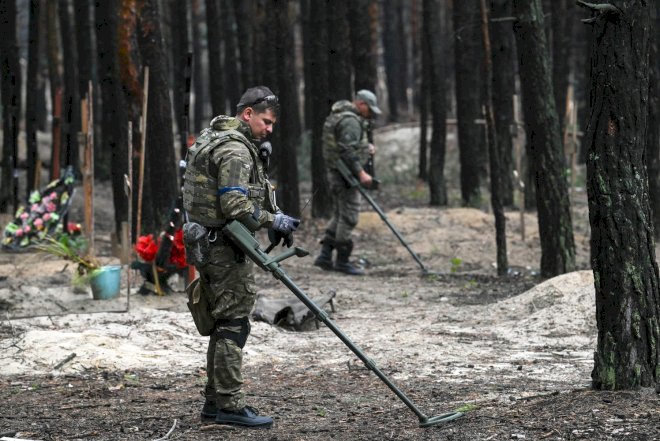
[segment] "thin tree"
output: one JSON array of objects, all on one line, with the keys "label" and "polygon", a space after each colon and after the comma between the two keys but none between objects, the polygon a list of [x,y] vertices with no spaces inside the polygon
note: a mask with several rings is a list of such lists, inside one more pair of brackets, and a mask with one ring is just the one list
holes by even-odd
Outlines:
[{"label": "thin tree", "polygon": [[649,200],[648,177],[644,158],[648,115],[649,72],[648,59],[649,53],[651,5],[646,0],[628,1],[615,0],[604,4],[579,3],[594,10],[592,33],[598,36],[592,44],[591,113],[585,136],[588,150],[587,183],[591,232],[591,252],[596,294],[596,311],[598,338],[592,381],[593,388],[608,390],[634,389],[660,384],[660,299],[658,266],[656,262],[654,232]]},{"label": "thin tree", "polygon": [[185,103],[187,71],[187,55],[189,51],[190,41],[188,26],[189,1],[171,0],[170,4],[172,39],[172,78],[173,100],[175,120],[180,134],[184,133],[189,122],[183,120],[184,106],[188,104]]},{"label": "thin tree", "polygon": [[329,112],[332,103],[329,99],[328,88],[329,79],[327,66],[328,60],[327,56],[328,40],[326,24],[326,2],[310,0],[308,9],[310,17],[309,21],[311,29],[315,30],[310,52],[310,58],[304,61],[309,66],[310,76],[313,80],[306,88],[306,94],[310,94],[313,98],[311,103],[312,123],[311,167],[312,173],[312,191],[314,195],[312,202],[312,217],[330,217],[332,209],[332,201],[327,180],[322,150],[322,129],[324,121]]},{"label": "thin tree", "polygon": [[486,124],[490,171],[491,203],[495,222],[496,236],[497,272],[499,276],[505,276],[508,272],[507,248],[506,239],[506,223],[501,196],[501,177],[504,171],[501,165],[497,139],[498,135],[495,120],[495,113],[493,103],[493,68],[489,29],[489,11],[485,0],[480,0],[482,38],[484,47],[484,60],[486,115]]},{"label": "thin tree", "polygon": [[372,30],[372,13],[377,6],[375,0],[355,0],[348,2],[348,15],[350,27],[350,35],[352,51],[352,69],[354,73],[353,90],[357,91],[363,89],[375,91],[377,81],[375,39]]},{"label": "thin tree", "polygon": [[62,81],[61,46],[58,19],[58,5],[57,0],[48,0],[46,4],[46,20],[48,72],[50,86],[51,116],[51,163],[49,180],[53,180],[59,178],[60,174],[61,164],[60,158],[61,154],[61,116],[63,79]]},{"label": "thin tree", "polygon": [[274,48],[279,64],[277,71],[278,94],[280,103],[282,109],[277,130],[280,134],[279,143],[273,151],[278,157],[277,181],[278,185],[278,203],[284,211],[298,217],[300,213],[297,160],[297,148],[300,141],[301,128],[298,107],[298,100],[293,38],[293,27],[290,15],[290,0],[279,0],[272,8],[275,33]]},{"label": "thin tree", "polygon": [[126,101],[120,80],[118,49],[118,30],[119,2],[98,0],[95,4],[95,18],[98,52],[98,73],[103,105],[102,119],[103,141],[102,150],[110,153],[112,192],[115,217],[115,231],[118,236],[121,232],[121,223],[126,219],[128,211],[128,205],[124,191],[124,175],[127,170],[127,150],[128,140],[127,131],[118,129],[128,126],[128,115]]},{"label": "thin tree", "polygon": [[204,116],[206,104],[208,101],[208,93],[207,80],[203,66],[203,60],[208,60],[208,55],[204,44],[203,33],[205,28],[202,11],[201,0],[193,0],[191,13],[193,18],[192,21],[192,30],[193,36],[192,40],[193,50],[192,87],[194,97],[193,116],[189,122],[189,133],[196,133],[202,129],[204,119],[209,120],[208,115]]},{"label": "thin tree", "polygon": [[149,92],[146,143],[145,149],[146,157],[145,187],[148,198],[144,199],[144,204],[150,204],[153,210],[153,219],[144,218],[143,231],[160,231],[174,206],[178,189],[178,182],[173,135],[172,106],[169,95],[168,69],[163,45],[159,13],[156,0],[138,0],[137,4],[139,33],[138,31],[138,41],[143,62],[149,69]]},{"label": "thin tree", "polygon": [[[254,25],[255,16],[261,23],[265,18],[262,13],[258,14],[254,14],[255,9],[259,6],[254,4],[255,2],[248,0],[233,0],[233,8],[236,26],[239,31],[239,35],[237,48],[238,52],[238,63],[240,74],[240,82],[239,89],[242,93],[243,89],[258,85],[255,83],[264,84],[255,59],[261,50],[268,50],[271,49],[255,43],[255,33],[259,32],[270,31],[270,28],[266,29],[262,27]],[[267,5],[269,10],[277,5]]]},{"label": "thin tree", "polygon": [[226,113],[226,101],[224,85],[224,71],[222,67],[222,51],[224,44],[224,37],[221,24],[220,10],[218,4],[218,0],[206,0],[206,18],[207,28],[208,50],[209,86],[212,112],[213,116],[221,115]]},{"label": "thin tree", "polygon": [[40,29],[39,22],[42,11],[40,0],[30,0],[29,9],[28,50],[27,82],[32,89],[32,94],[29,90],[26,94],[25,123],[27,171],[26,194],[29,197],[30,192],[36,188],[38,188],[40,183],[35,181],[38,172],[37,168],[39,161],[39,152],[37,143],[38,117],[38,94],[36,91],[41,89],[38,83],[43,83],[43,79],[40,74],[40,58],[44,52],[40,44]]},{"label": "thin tree", "polygon": [[463,205],[471,207],[480,207],[482,202],[481,186],[485,176],[487,153],[484,147],[484,135],[483,126],[476,122],[483,117],[481,94],[482,74],[482,65],[479,9],[470,2],[455,2],[453,12],[455,68],[455,86],[460,172],[460,186]]},{"label": "thin tree", "polygon": [[334,0],[329,6],[327,10],[328,42],[328,62],[329,78],[333,79],[328,84],[330,100],[334,102],[341,99],[352,99],[352,86],[351,77],[352,71],[350,30],[348,24],[348,0]]},{"label": "thin tree", "polygon": [[427,72],[429,84],[432,120],[432,136],[430,146],[429,177],[430,206],[439,206],[447,204],[447,193],[444,172],[446,145],[446,91],[444,71],[445,70],[443,48],[440,44],[441,40],[433,37],[442,34],[440,8],[440,0],[423,0],[423,32],[422,49],[425,59],[423,63]]},{"label": "thin tree", "polygon": [[493,69],[492,95],[495,117],[495,129],[497,133],[497,150],[499,155],[501,172],[500,177],[500,185],[502,204],[507,207],[513,205],[513,173],[514,165],[512,132],[511,128],[514,123],[514,110],[513,97],[515,93],[515,39],[510,19],[511,15],[511,2],[507,0],[491,0],[491,18],[489,27],[491,44]]},{"label": "thin tree", "polygon": [[555,107],[549,62],[549,56],[544,29],[544,21],[540,0],[513,0],[513,12],[515,17],[514,28],[518,50],[520,78],[526,130],[530,142],[529,149],[535,172],[539,230],[541,245],[541,276],[546,278],[573,271],[575,267],[575,247],[574,243],[567,184],[564,172],[564,158],[559,124]]},{"label": "thin tree", "polygon": [[64,166],[71,166],[76,173],[80,173],[80,161],[78,136],[81,126],[81,117],[78,72],[78,57],[77,44],[75,39],[76,33],[76,24],[73,20],[69,0],[59,0],[59,13],[64,73],[64,89],[62,107],[63,112],[62,119],[62,141],[63,149],[61,157]]},{"label": "thin tree", "polygon": [[399,69],[404,68],[399,64],[398,53],[398,40],[401,36],[397,35],[399,16],[399,8],[400,0],[384,0],[383,11],[383,30],[382,34],[384,66],[385,67],[389,116],[389,121],[397,121],[399,117],[399,112],[397,96],[397,78],[399,78]]},{"label": "thin tree", "polygon": [[571,68],[570,61],[571,60],[570,53],[572,46],[572,30],[575,20],[573,16],[574,8],[574,1],[570,0],[556,0],[552,2],[551,13],[552,45],[552,73],[555,99],[560,126],[562,130],[565,125],[567,89],[568,89]]},{"label": "thin tree", "polygon": [[655,0],[653,17],[655,17],[655,21],[651,23],[652,25],[651,35],[656,37],[651,39],[650,44],[649,69],[650,70],[649,103],[649,118],[647,132],[647,150],[649,181],[650,201],[653,212],[655,239],[660,238],[660,0]]},{"label": "thin tree", "polygon": [[221,15],[223,19],[222,25],[224,34],[225,50],[224,56],[225,80],[225,84],[232,85],[226,91],[229,102],[230,114],[234,114],[237,105],[244,88],[242,84],[238,66],[238,47],[239,43],[232,0],[222,0],[223,12]]}]

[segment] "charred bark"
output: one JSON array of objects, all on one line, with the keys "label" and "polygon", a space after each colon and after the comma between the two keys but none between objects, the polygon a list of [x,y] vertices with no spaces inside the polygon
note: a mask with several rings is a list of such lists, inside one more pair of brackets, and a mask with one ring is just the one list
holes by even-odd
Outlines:
[{"label": "charred bark", "polygon": [[218,6],[218,0],[206,0],[206,17],[207,27],[208,49],[209,84],[212,115],[215,116],[225,114],[227,110],[224,83],[224,71],[222,65],[222,52],[224,44],[224,39],[222,23],[220,16],[220,10]]}]

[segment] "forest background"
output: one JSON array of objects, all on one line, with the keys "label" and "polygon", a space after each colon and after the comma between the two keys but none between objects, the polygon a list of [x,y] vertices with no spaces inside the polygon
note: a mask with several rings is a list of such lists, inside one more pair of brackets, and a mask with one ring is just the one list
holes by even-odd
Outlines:
[{"label": "forest background", "polygon": [[[597,297],[612,291],[624,293],[610,310],[599,310],[599,321],[617,329],[616,319],[633,301],[636,317],[617,352],[638,344],[634,355],[644,360],[642,369],[625,375],[627,385],[648,385],[658,379],[658,277],[653,246],[660,204],[658,108],[657,2],[489,1],[473,2],[372,0],[298,1],[254,0],[163,1],[3,0],[0,4],[2,75],[3,142],[0,184],[0,211],[9,212],[46,178],[51,181],[70,165],[82,177],[84,147],[94,145],[93,176],[112,182],[116,233],[127,216],[142,216],[133,225],[143,231],[158,233],[166,222],[179,189],[177,161],[185,155],[190,135],[199,131],[214,115],[230,113],[245,87],[266,84],[278,95],[284,112],[272,139],[274,147],[270,174],[277,183],[279,205],[294,216],[301,212],[300,185],[311,184],[313,217],[327,217],[331,206],[320,148],[321,125],[333,101],[350,98],[362,87],[376,91],[386,113],[375,125],[413,122],[421,126],[417,178],[427,185],[430,206],[447,206],[444,159],[447,123],[456,124],[459,142],[460,205],[487,209],[489,196],[498,236],[498,274],[507,272],[503,207],[514,205],[515,169],[524,185],[525,197],[516,204],[538,212],[541,247],[541,276],[549,277],[574,270],[575,258],[568,193],[568,163],[586,163],[592,227],[592,248]],[[134,173],[131,188],[144,188],[142,201],[134,191],[130,204],[125,195],[125,175],[139,169],[144,160],[144,174]],[[51,157],[40,157],[36,142],[41,135],[51,136]],[[609,377],[609,357],[602,356],[604,386],[621,385]],[[526,141],[515,155],[514,134],[524,126]],[[598,345],[602,355],[614,349],[605,337]],[[617,254],[622,238],[633,238],[631,246]],[[82,112],[80,103],[84,98],[95,110]],[[612,274],[608,284],[599,277]]]}]

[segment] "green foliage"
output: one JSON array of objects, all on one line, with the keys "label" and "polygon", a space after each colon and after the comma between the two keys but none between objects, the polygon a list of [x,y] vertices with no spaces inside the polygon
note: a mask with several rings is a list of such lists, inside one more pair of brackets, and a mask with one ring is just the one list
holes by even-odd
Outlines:
[{"label": "green foliage", "polygon": [[81,237],[75,239],[65,233],[55,237],[51,236],[45,236],[42,242],[35,245],[36,249],[44,253],[54,255],[61,258],[78,264],[77,272],[73,279],[74,285],[81,286],[85,284],[100,271],[100,266],[96,260],[92,257],[83,255],[84,251],[87,247],[85,239]]},{"label": "green foliage", "polygon": [[462,263],[462,259],[458,257],[455,257],[450,260],[451,266],[450,271],[452,272],[450,273],[455,273],[459,270]]},{"label": "green foliage", "polygon": [[456,412],[466,413],[469,412],[474,411],[479,408],[478,407],[478,406],[474,404],[469,403],[463,405],[457,409],[456,408]]}]

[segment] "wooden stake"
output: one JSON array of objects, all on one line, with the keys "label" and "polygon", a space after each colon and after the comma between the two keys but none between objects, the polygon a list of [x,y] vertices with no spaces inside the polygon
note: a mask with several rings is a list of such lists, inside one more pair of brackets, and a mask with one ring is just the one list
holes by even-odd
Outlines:
[{"label": "wooden stake", "polygon": [[148,100],[149,78],[149,67],[145,65],[144,72],[143,99],[142,106],[142,114],[140,126],[141,133],[139,170],[138,181],[138,195],[137,204],[136,227],[136,236],[139,237],[141,232],[142,199],[143,193],[144,170],[146,155],[146,138],[147,122]]},{"label": "wooden stake", "polygon": [[513,98],[514,108],[515,140],[515,147],[516,169],[514,172],[514,177],[516,181],[520,199],[519,203],[520,213],[520,218],[521,240],[525,242],[525,221],[524,217],[525,207],[525,189],[524,178],[522,172],[522,144],[521,139],[523,139],[520,133],[520,129],[522,126],[520,119],[520,104],[518,95],[514,95]]},{"label": "wooden stake", "polygon": [[127,231],[127,246],[128,250],[127,269],[127,303],[126,312],[130,309],[131,277],[132,245],[132,229],[133,225],[132,220],[132,209],[133,205],[132,196],[133,170],[132,162],[133,162],[132,122],[128,121],[128,174],[124,176],[125,182],[125,191],[128,201],[128,205],[127,222],[128,226]]},{"label": "wooden stake", "polygon": [[52,181],[60,178],[60,167],[61,133],[61,123],[62,101],[62,89],[58,88],[55,93],[55,102],[53,108],[52,135],[51,167],[50,180]]},{"label": "wooden stake", "polygon": [[94,167],[93,144],[93,109],[92,86],[90,81],[88,88],[88,93],[86,98],[82,100],[81,105],[83,149],[83,181],[84,203],[84,219],[85,231],[88,242],[88,254],[93,257],[95,249],[94,235]]}]

